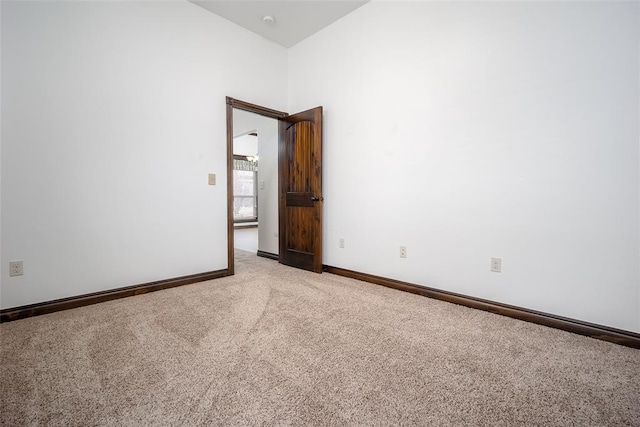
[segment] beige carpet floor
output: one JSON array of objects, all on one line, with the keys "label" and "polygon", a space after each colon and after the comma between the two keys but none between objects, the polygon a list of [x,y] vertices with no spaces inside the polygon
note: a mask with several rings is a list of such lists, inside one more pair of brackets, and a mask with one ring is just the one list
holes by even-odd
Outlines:
[{"label": "beige carpet floor", "polygon": [[329,274],[318,275],[286,267],[239,251],[235,276],[18,321],[0,325],[0,421],[7,426],[37,425],[74,426],[332,425],[509,425],[640,426],[640,351],[621,346]]}]

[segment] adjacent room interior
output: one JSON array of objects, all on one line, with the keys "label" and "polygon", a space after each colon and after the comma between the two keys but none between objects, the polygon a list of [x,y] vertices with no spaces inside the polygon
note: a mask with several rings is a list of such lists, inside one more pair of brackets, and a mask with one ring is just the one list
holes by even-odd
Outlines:
[{"label": "adjacent room interior", "polygon": [[278,152],[278,125],[277,120],[249,112],[233,108],[233,150],[234,228],[234,242],[235,248],[257,254],[258,252],[275,257],[278,255],[278,188],[278,172],[277,168]]}]

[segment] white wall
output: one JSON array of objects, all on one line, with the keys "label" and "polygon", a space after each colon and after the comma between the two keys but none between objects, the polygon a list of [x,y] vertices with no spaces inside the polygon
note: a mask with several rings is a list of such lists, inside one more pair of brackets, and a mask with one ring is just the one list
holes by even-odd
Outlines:
[{"label": "white wall", "polygon": [[[2,211],[1,308],[6,308],[162,279],[227,268],[225,95],[284,110],[286,103],[286,50],[189,2],[2,2]],[[25,275],[9,279],[8,260],[24,260]],[[207,173],[217,173],[217,186],[207,186]]]},{"label": "white wall", "polygon": [[[325,106],[324,171],[324,263],[633,331],[640,332],[639,207],[639,5],[629,2],[371,2],[289,50],[289,111],[295,112],[319,105]],[[503,257],[503,273],[490,273],[489,264],[491,256]],[[399,259],[399,245],[408,246],[408,259]],[[346,248],[339,249],[338,238],[345,238]]]},{"label": "white wall", "polygon": [[239,135],[255,129],[258,133],[258,154],[259,158],[258,175],[258,214],[259,218],[258,241],[258,250],[273,254],[279,254],[278,236],[278,120],[241,110],[234,109],[234,135]]},{"label": "white wall", "polygon": [[259,160],[258,176],[259,186],[259,231],[258,248],[260,251],[278,255],[279,251],[278,234],[279,221],[278,220],[278,121],[274,119],[263,118],[263,122],[260,127],[258,136],[259,140],[258,146]]},{"label": "white wall", "polygon": [[[1,17],[0,266],[0,307],[5,308],[226,267],[225,95],[292,113],[318,105],[325,106],[325,263],[640,332],[640,205],[638,4],[630,2],[451,3],[421,2],[372,2],[289,50],[289,83],[287,88],[287,51],[192,4],[180,2],[0,2]],[[8,261],[25,261],[25,276],[8,278]],[[489,273],[490,256],[503,256],[503,273]],[[206,186],[206,174],[218,173],[218,186]],[[408,259],[398,259],[398,245],[408,245]],[[346,238],[346,249],[338,249],[338,238]]]},{"label": "white wall", "polygon": [[258,138],[255,136],[246,134],[240,136],[234,137],[233,144],[233,155],[253,156],[257,155],[258,145]]}]

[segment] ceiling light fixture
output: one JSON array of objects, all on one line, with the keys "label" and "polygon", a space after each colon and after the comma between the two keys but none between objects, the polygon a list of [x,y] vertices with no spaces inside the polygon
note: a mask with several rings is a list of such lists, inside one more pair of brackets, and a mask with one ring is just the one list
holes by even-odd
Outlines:
[{"label": "ceiling light fixture", "polygon": [[273,25],[275,22],[275,20],[273,16],[269,15],[265,15],[263,18],[263,22],[269,25]]}]

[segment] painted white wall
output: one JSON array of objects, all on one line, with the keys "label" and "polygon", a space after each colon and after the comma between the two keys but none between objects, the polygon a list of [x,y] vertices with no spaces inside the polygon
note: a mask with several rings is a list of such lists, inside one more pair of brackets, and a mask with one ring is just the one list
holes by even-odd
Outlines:
[{"label": "painted white wall", "polygon": [[[325,105],[325,263],[640,332],[640,174],[638,102],[638,3],[466,3],[372,2],[289,51],[288,105],[286,50],[186,2],[0,2],[1,61],[0,206],[0,307],[5,308],[226,267],[225,94],[279,110],[299,111],[318,105]],[[25,261],[25,276],[8,278],[8,261]],[[503,274],[490,274],[489,256],[503,256]],[[218,186],[206,186],[206,173],[218,173]],[[407,260],[397,258],[401,243],[410,248]],[[346,238],[346,249],[338,249],[338,238]]]},{"label": "painted white wall", "polygon": [[[2,107],[1,308],[6,308],[162,279],[227,268],[225,95],[284,110],[286,103],[286,50],[188,2],[2,2]],[[8,278],[8,260],[24,260],[24,277]],[[217,173],[217,186],[207,186],[207,173]]]},{"label": "painted white wall", "polygon": [[240,135],[255,129],[258,134],[258,154],[259,158],[258,175],[258,224],[258,250],[273,254],[279,254],[278,236],[278,120],[241,110],[234,109],[234,135]]},{"label": "painted white wall", "polygon": [[252,156],[257,155],[258,147],[258,138],[255,136],[246,134],[248,135],[242,135],[234,138],[233,144],[233,154],[237,155]]},{"label": "painted white wall", "polygon": [[260,251],[278,255],[279,251],[278,232],[278,121],[274,119],[263,118],[263,122],[260,127],[258,136],[259,140],[258,146],[259,160],[258,176],[259,186],[259,233],[258,248]]},{"label": "painted white wall", "polygon": [[[299,111],[318,105],[325,106],[324,129],[324,262],[330,265],[370,273],[636,332],[640,331],[639,210],[639,3],[629,2],[371,2],[289,50],[289,111]],[[489,272],[491,256],[503,257],[502,274]],[[408,246],[408,259],[399,259],[399,245]],[[345,238],[345,249],[339,249],[338,238]]]}]

